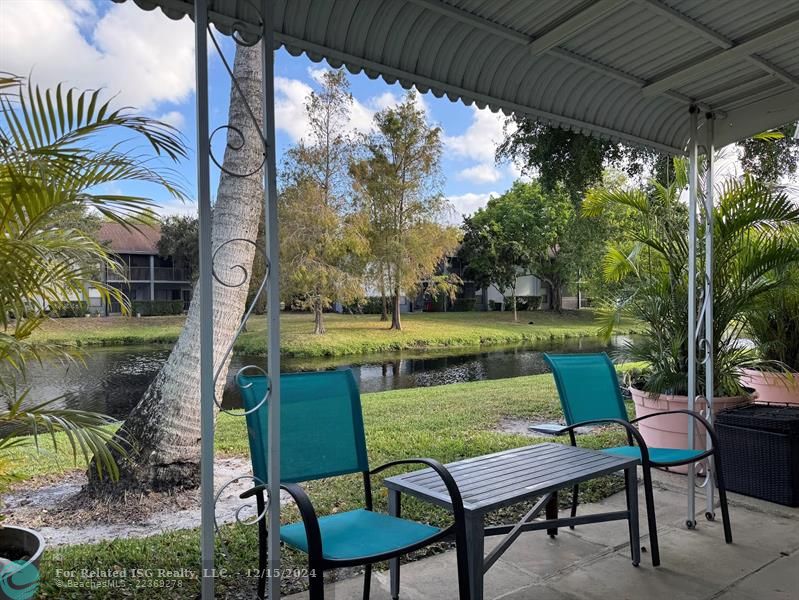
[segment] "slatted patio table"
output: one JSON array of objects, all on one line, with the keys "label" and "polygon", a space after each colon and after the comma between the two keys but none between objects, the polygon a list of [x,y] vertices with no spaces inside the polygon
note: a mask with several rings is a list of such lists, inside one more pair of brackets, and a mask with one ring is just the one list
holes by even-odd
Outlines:
[{"label": "slatted patio table", "polygon": [[[471,600],[483,600],[483,575],[524,531],[545,530],[554,537],[560,527],[627,519],[633,564],[637,566],[640,561],[640,550],[637,502],[637,459],[554,443],[544,443],[462,460],[446,465],[461,491],[465,512]],[[585,481],[621,470],[625,472],[627,510],[559,518],[557,491]],[[400,496],[405,493],[452,510],[450,498],[440,478],[429,468],[387,478],[384,482],[389,492],[389,512],[398,517],[401,509]],[[485,527],[483,518],[490,512],[529,500],[538,498],[534,505],[517,523]],[[397,598],[399,591],[399,560],[391,560],[391,596]],[[484,555],[484,537],[503,534],[504,538],[488,555]],[[535,520],[543,509],[546,519]]]}]

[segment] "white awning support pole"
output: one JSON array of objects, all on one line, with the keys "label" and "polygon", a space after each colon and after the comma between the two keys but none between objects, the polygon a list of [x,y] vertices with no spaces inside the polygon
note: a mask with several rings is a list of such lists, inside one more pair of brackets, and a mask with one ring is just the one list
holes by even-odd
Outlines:
[{"label": "white awning support pole", "polygon": [[267,288],[268,353],[267,372],[271,386],[268,401],[269,420],[268,433],[268,490],[269,494],[268,529],[268,567],[270,571],[268,579],[268,596],[270,600],[280,599],[280,484],[281,480],[280,469],[280,297],[279,284],[280,276],[278,218],[276,180],[276,156],[274,90],[274,8],[272,0],[262,0],[261,7],[264,29],[262,37],[262,55],[264,135],[266,142],[266,159],[264,167],[266,261],[269,268]]},{"label": "white awning support pole", "polygon": [[208,9],[207,0],[194,0],[195,40],[197,171],[197,193],[199,220],[199,262],[200,266],[199,289],[200,313],[200,380],[201,452],[201,600],[212,600],[214,596],[214,449],[214,419],[215,403],[214,399],[213,330],[214,322],[213,311],[212,254],[210,179],[210,148],[208,106],[208,64],[207,41]]},{"label": "white awning support pole", "polygon": [[[705,227],[705,286],[704,290],[705,306],[704,317],[705,359],[705,388],[704,393],[707,409],[706,418],[713,424],[714,378],[713,284],[714,249],[713,245],[714,225],[713,215],[714,199],[715,152],[714,141],[714,117],[713,113],[707,113],[705,122],[706,132],[706,139],[705,148],[706,152],[705,197],[704,215]],[[714,502],[715,466],[711,457],[707,458],[706,515],[712,517],[714,510]],[[706,449],[713,447],[709,432],[706,436]]]},{"label": "white awning support pole", "polygon": [[[698,177],[698,111],[697,107],[691,107],[690,112],[689,173],[689,212],[688,245],[689,250],[688,263],[688,375],[687,385],[688,407],[692,412],[695,408],[696,388],[696,329],[697,325],[696,294],[697,205]],[[695,467],[692,463],[688,468],[687,523],[692,527],[695,521]],[[688,416],[688,448],[692,450],[695,446],[695,424],[692,418]]]}]

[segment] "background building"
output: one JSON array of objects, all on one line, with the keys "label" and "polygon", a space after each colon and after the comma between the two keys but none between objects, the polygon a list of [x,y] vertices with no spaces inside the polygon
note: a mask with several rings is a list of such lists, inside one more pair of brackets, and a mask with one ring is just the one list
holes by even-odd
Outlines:
[{"label": "background building", "polygon": [[[160,227],[140,225],[135,229],[128,229],[117,223],[104,223],[98,234],[98,239],[105,244],[117,255],[121,265],[120,274],[106,270],[101,276],[109,285],[121,289],[132,303],[136,301],[167,301],[182,300],[186,310],[191,299],[192,285],[192,276],[188,269],[173,265],[172,257],[161,257],[158,252],[158,242],[160,238]],[[102,307],[105,314],[120,314],[120,305],[113,301],[109,306]]]}]

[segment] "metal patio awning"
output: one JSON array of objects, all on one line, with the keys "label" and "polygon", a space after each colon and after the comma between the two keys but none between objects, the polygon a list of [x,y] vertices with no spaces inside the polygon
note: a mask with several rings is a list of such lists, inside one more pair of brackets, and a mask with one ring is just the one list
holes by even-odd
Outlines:
[{"label": "metal patio awning", "polygon": [[[189,16],[195,20],[197,100],[197,190],[200,221],[201,402],[202,422],[202,598],[211,600],[214,591],[213,446],[214,413],[212,348],[213,340],[209,164],[207,26],[210,22],[225,34],[238,33],[247,43],[260,41],[267,47],[284,47],[290,52],[351,71],[470,104],[524,115],[587,134],[638,144],[663,152],[689,155],[689,339],[688,396],[691,409],[696,395],[697,344],[711,345],[713,310],[712,261],[705,261],[703,307],[697,313],[697,209],[700,204],[698,164],[700,143],[708,156],[702,219],[712,225],[714,148],[799,119],[799,1],[791,0],[131,0],[145,10],[161,9],[171,19]],[[269,398],[269,496],[280,498],[280,380],[277,197],[275,181],[274,55],[267,51],[263,62],[265,119],[263,138],[267,154],[264,172],[267,245],[266,256],[270,269],[268,288],[268,372],[273,384]],[[273,574],[280,564],[279,535],[269,536],[269,569]],[[277,502],[269,504],[269,530],[279,530],[280,508]],[[689,471],[688,520],[695,519],[693,470]],[[279,598],[280,577],[269,577],[269,598]],[[712,226],[706,227],[705,255],[713,254]],[[707,381],[713,381],[713,355],[703,361]],[[708,478],[707,505],[713,507],[712,478]],[[712,406],[712,389],[704,391],[708,406]]]},{"label": "metal patio awning", "polygon": [[[331,65],[409,87],[482,107],[531,115],[541,120],[581,132],[640,144],[669,153],[684,153],[689,134],[688,106],[695,103],[701,111],[716,113],[716,143],[723,145],[799,118],[799,4],[794,0],[595,0],[279,0],[274,3],[274,40],[293,54],[305,53],[313,61],[327,60]],[[245,0],[212,0],[208,19],[223,32],[258,32],[261,19],[256,3]],[[145,10],[160,6],[167,16],[176,19],[193,12],[193,3],[182,0],[133,0]]]}]

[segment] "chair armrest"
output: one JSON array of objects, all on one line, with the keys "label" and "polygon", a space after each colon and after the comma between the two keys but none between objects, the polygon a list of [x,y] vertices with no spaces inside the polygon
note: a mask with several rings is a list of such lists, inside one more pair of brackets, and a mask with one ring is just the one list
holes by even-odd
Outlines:
[{"label": "chair armrest", "polygon": [[631,420],[630,423],[636,423],[643,420],[663,415],[674,414],[685,414],[693,418],[701,423],[711,437],[714,448],[717,446],[717,441],[715,429],[709,421],[703,416],[697,412],[686,409],[673,409],[671,410],[663,411],[642,416]]},{"label": "chair armrest", "polygon": [[[321,559],[322,555],[322,545],[321,534],[317,516],[315,510],[309,497],[302,487],[294,483],[281,484],[280,488],[288,493],[295,502],[298,508],[304,527],[308,544],[308,556]],[[268,489],[266,485],[258,485],[240,494],[240,499],[245,499],[257,494],[261,494]]]},{"label": "chair armrest", "polygon": [[611,418],[606,419],[598,419],[580,422],[565,427],[563,430],[572,434],[575,429],[582,426],[605,424],[615,424],[624,427],[628,435],[628,438],[634,439],[640,449],[642,466],[646,466],[650,463],[648,448],[645,441],[639,431],[633,426],[632,422],[623,419]]},{"label": "chair armrest", "polygon": [[462,498],[457,484],[449,471],[439,462],[433,459],[425,458],[410,458],[392,461],[377,467],[368,472],[370,475],[374,475],[394,466],[410,464],[423,464],[429,467],[438,474],[445,485],[449,494],[453,509],[453,514],[457,522],[464,518],[464,510]]},{"label": "chair armrest", "polygon": [[528,426],[528,430],[534,432],[557,436],[564,435],[567,431],[567,427],[558,423],[540,423],[542,424]]},{"label": "chair armrest", "polygon": [[320,529],[317,516],[315,510],[309,497],[303,489],[295,483],[284,483],[280,487],[291,495],[297,506],[301,516],[306,534],[308,546],[308,555],[312,560],[316,559],[321,560],[322,554],[322,542]]},{"label": "chair armrest", "polygon": [[265,492],[267,489],[266,485],[261,484],[247,490],[240,494],[240,499],[247,499],[257,494]]}]

